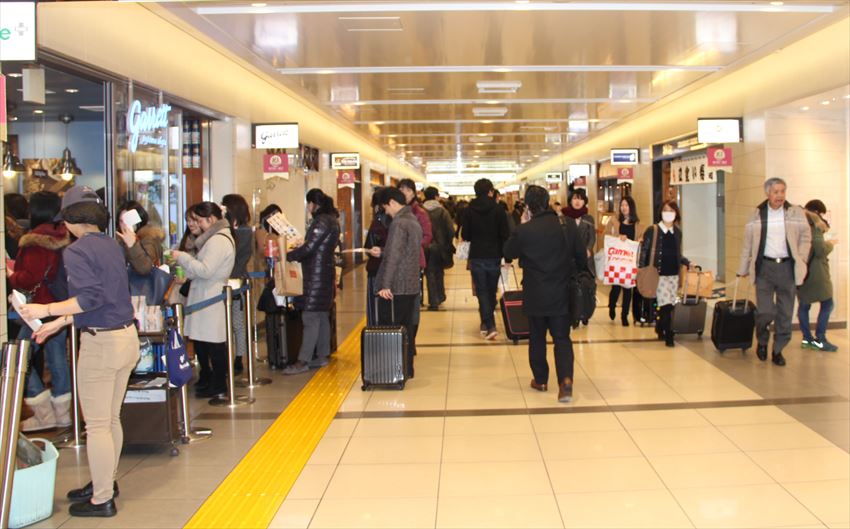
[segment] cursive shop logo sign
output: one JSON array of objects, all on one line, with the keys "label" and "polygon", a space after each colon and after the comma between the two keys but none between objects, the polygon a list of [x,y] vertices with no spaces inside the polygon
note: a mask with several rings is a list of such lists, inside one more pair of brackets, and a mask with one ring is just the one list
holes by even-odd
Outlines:
[{"label": "cursive shop logo sign", "polygon": [[156,107],[151,106],[143,109],[140,100],[134,100],[128,110],[126,122],[126,129],[129,136],[128,147],[131,152],[135,152],[139,145],[153,145],[161,147],[167,147],[167,136],[156,134],[168,128],[168,116],[172,107],[166,103]]}]

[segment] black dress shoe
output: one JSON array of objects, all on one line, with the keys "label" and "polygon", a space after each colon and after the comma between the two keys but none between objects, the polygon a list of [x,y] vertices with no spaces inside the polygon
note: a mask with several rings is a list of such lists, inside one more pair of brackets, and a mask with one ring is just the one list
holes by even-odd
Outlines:
[{"label": "black dress shoe", "polygon": [[616,316],[616,307],[610,307],[609,305],[609,316],[612,321],[615,320]]},{"label": "black dress shoe", "polygon": [[757,355],[758,359],[762,361],[766,361],[767,359],[767,345],[763,345],[759,344],[757,347]]},{"label": "black dress shoe", "polygon": [[117,515],[117,509],[113,499],[111,499],[102,504],[93,504],[89,501],[82,503],[75,503],[70,506],[69,513],[71,516],[82,517],[112,517]]},{"label": "black dress shoe", "polygon": [[[93,496],[93,485],[91,481],[83,487],[78,489],[74,489],[68,492],[66,496],[70,502],[74,503],[85,502],[89,502]],[[113,484],[113,498],[117,498],[119,495],[119,488],[116,480]]]},{"label": "black dress shoe", "polygon": [[234,374],[238,375],[242,373],[244,368],[243,366],[242,357],[236,357],[234,361]]},{"label": "black dress shoe", "polygon": [[785,366],[786,362],[784,358],[781,353],[781,352],[777,353],[773,353],[772,356],[772,363],[773,363],[778,366]]},{"label": "black dress shoe", "polygon": [[629,325],[629,321],[627,317],[622,317],[624,318],[621,318],[622,325],[625,327],[628,327]]}]

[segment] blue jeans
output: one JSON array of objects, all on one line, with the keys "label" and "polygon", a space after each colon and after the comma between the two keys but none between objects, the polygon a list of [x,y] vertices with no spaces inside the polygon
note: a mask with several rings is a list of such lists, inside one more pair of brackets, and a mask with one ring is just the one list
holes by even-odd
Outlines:
[{"label": "blue jeans", "polygon": [[478,301],[481,322],[488,330],[496,328],[494,313],[496,306],[496,298],[498,283],[500,278],[501,262],[501,258],[477,258],[469,260],[470,270],[475,287]]},{"label": "blue jeans", "polygon": [[[834,307],[834,300],[831,298],[820,302],[820,306],[819,313],[817,318],[816,331],[815,337],[821,342],[825,337],[829,317]],[[806,304],[800,303],[798,309],[798,319],[803,336],[806,341],[812,341],[813,339],[810,328],[809,319],[809,312],[812,304]]]},{"label": "blue jeans", "polygon": [[[44,344],[36,345],[33,341],[33,347],[41,347],[45,357],[45,361],[51,374],[52,387],[51,392],[52,396],[57,397],[71,392],[71,381],[66,349],[67,327],[52,336]],[[37,371],[33,369],[30,361],[29,372],[26,384],[25,397],[30,398],[37,396],[45,390],[44,385]],[[23,325],[18,335],[19,340],[29,340],[32,336],[32,331],[29,326]],[[31,357],[33,351],[31,348]]]}]

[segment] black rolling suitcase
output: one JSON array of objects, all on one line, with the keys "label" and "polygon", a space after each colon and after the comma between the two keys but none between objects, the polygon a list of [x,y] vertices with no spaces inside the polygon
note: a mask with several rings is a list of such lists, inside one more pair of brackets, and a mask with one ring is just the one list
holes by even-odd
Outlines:
[{"label": "black rolling suitcase", "polygon": [[572,297],[571,302],[571,319],[575,328],[579,322],[590,320],[596,308],[596,286],[595,279],[591,273],[586,271],[583,271],[578,273],[573,281],[571,288]]},{"label": "black rolling suitcase", "polygon": [[268,365],[272,369],[282,369],[286,367],[287,363],[286,332],[283,320],[283,312],[266,312],[265,325]]},{"label": "black rolling suitcase", "polygon": [[755,324],[755,313],[756,307],[754,303],[748,300],[746,295],[740,302],[737,298],[738,279],[736,277],[733,298],[717,302],[714,308],[711,329],[711,338],[714,345],[721,353],[727,349],[740,348],[744,354],[752,346]]},{"label": "black rolling suitcase", "polygon": [[[509,290],[503,279],[503,283],[504,291],[499,301],[499,304],[507,337],[516,345],[520,339],[528,339],[530,334],[529,323],[523,309],[523,293],[521,289],[517,290]],[[518,288],[519,284],[514,270],[513,274]]]},{"label": "black rolling suitcase", "polygon": [[[705,299],[700,298],[698,294],[690,300],[687,295],[687,276],[686,274],[682,300],[680,303],[675,304],[672,316],[672,329],[675,334],[697,334],[700,338],[703,334],[707,310],[707,304]],[[697,293],[699,290],[699,273],[697,281]]]},{"label": "black rolling suitcase", "polygon": [[[404,389],[409,368],[408,343],[407,327],[399,325],[380,325],[376,302],[375,307],[375,326],[367,326],[361,332],[361,372],[362,384],[361,389],[364,391],[375,386],[382,387],[393,387],[400,390]],[[394,314],[394,304],[392,309]]]},{"label": "black rolling suitcase", "polygon": [[634,324],[642,327],[655,324],[655,313],[654,298],[646,298],[641,295],[637,288],[634,287],[632,297],[632,308]]}]

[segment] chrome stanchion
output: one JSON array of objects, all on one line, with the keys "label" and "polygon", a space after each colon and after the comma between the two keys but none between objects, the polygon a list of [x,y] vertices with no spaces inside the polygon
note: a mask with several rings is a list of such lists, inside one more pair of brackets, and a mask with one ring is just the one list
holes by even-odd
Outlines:
[{"label": "chrome stanchion", "polygon": [[16,460],[18,433],[24,385],[29,355],[30,343],[27,339],[5,344],[3,349],[2,392],[2,408],[0,430],[2,434],[0,441],[0,462],[2,462],[2,485],[0,489],[2,496],[0,500],[0,528],[8,528]]},{"label": "chrome stanchion", "polygon": [[70,371],[72,386],[71,412],[72,424],[70,429],[64,436],[60,437],[54,445],[58,448],[65,448],[78,449],[86,445],[83,438],[82,427],[83,420],[80,408],[78,389],[78,353],[79,345],[77,329],[73,323],[69,327],[71,349],[70,354]]},{"label": "chrome stanchion", "polygon": [[254,376],[254,356],[253,351],[256,346],[256,329],[254,326],[254,318],[251,288],[250,280],[247,280],[247,287],[242,297],[243,307],[243,311],[245,315],[245,324],[248,344],[247,351],[247,377],[237,381],[237,386],[250,389],[266,385],[271,384],[272,380],[268,378],[259,378]]},{"label": "chrome stanchion", "polygon": [[228,394],[226,398],[220,397],[216,397],[210,400],[209,404],[213,406],[234,408],[248,404],[251,404],[256,400],[250,397],[241,395],[236,395],[235,388],[235,382],[233,366],[234,362],[234,351],[232,317],[232,286],[226,285],[223,290],[225,297],[225,332],[227,348],[228,390]]},{"label": "chrome stanchion", "polygon": [[[180,389],[181,411],[180,419],[181,437],[182,444],[188,444],[209,439],[212,435],[212,429],[208,427],[191,427],[190,420],[188,388],[188,384],[184,384]],[[172,305],[175,330],[183,337],[184,311],[184,307],[180,303]]]}]

